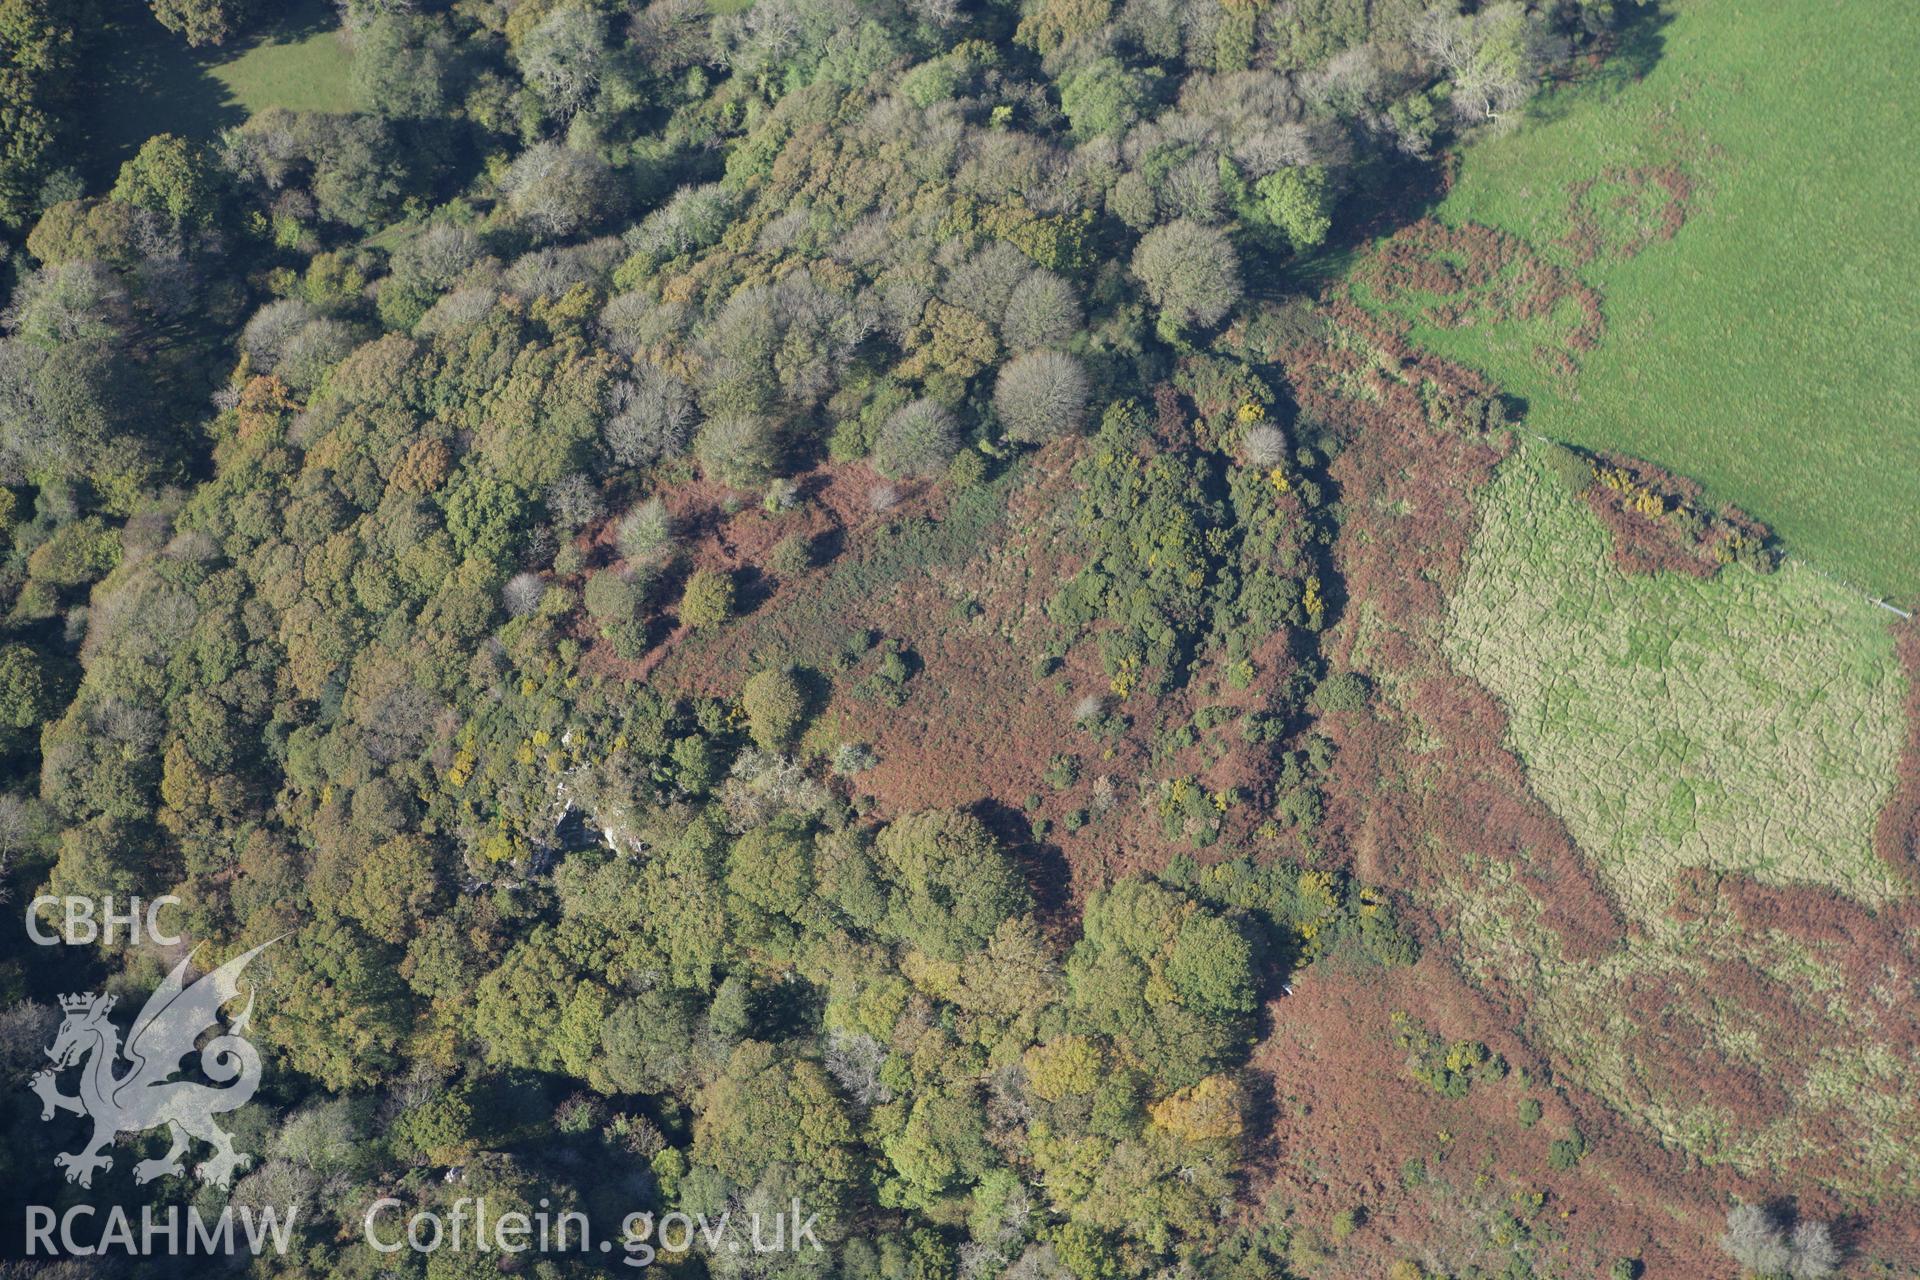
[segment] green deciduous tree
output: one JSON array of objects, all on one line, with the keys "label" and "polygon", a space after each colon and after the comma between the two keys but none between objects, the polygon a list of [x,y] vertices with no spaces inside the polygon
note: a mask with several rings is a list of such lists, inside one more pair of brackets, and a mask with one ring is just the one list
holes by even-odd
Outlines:
[{"label": "green deciduous tree", "polygon": [[1322,245],[1331,229],[1333,201],[1325,168],[1320,165],[1283,168],[1260,179],[1253,188],[1257,201],[1254,212],[1259,221],[1280,231],[1297,252],[1307,252]]},{"label": "green deciduous tree", "polygon": [[271,962],[274,996],[262,1026],[288,1065],[335,1090],[369,1087],[396,1067],[409,1016],[406,992],[395,971],[395,955],[345,919],[325,915],[299,929],[292,938],[262,958]]},{"label": "green deciduous tree", "polygon": [[757,745],[768,751],[782,751],[788,748],[804,717],[806,706],[805,692],[789,669],[769,669],[755,674],[747,679],[742,689],[741,706],[747,716],[749,731]]},{"label": "green deciduous tree", "polygon": [[1155,229],[1143,237],[1132,258],[1132,269],[1162,313],[1163,320],[1176,328],[1191,326],[1208,327],[1218,322],[1240,298],[1241,286],[1237,256],[1224,232],[1182,218]]},{"label": "green deciduous tree", "polygon": [[494,564],[504,564],[518,544],[526,505],[523,495],[512,485],[478,469],[473,469],[464,473],[449,486],[444,499],[447,527],[460,554]]},{"label": "green deciduous tree", "polygon": [[52,692],[44,675],[41,658],[30,646],[15,643],[0,646],[0,726],[17,730],[35,727],[52,710]]},{"label": "green deciduous tree", "polygon": [[1127,879],[1089,900],[1084,917],[1084,935],[1070,955],[1066,971],[1074,1006],[1089,1028],[1115,1038],[1165,1085],[1187,1087],[1229,1062],[1246,1043],[1255,1001],[1250,947],[1235,925],[1158,883]]},{"label": "green deciduous tree", "polygon": [[791,946],[810,916],[814,890],[811,837],[803,824],[791,818],[781,818],[748,832],[734,842],[728,857],[726,877],[730,913],[738,920],[743,939],[749,944],[783,951]]},{"label": "green deciduous tree", "polygon": [[734,611],[735,588],[732,576],[726,572],[711,570],[696,570],[687,581],[679,607],[680,620],[689,627],[700,628],[716,626],[730,619]]},{"label": "green deciduous tree", "polygon": [[983,946],[1002,922],[1029,909],[1031,902],[1023,877],[997,841],[976,818],[969,815],[936,810],[900,817],[884,830],[874,844],[881,866],[894,886],[888,921],[898,936],[931,955],[952,961]]},{"label": "green deciduous tree", "polygon": [[660,1093],[683,1084],[691,1065],[697,1013],[696,1003],[688,993],[669,987],[653,987],[636,997],[616,1003],[602,1028],[599,1069],[615,1092]]},{"label": "green deciduous tree", "polygon": [[476,989],[473,1029],[486,1043],[490,1061],[586,1078],[601,1046],[602,1029],[612,996],[604,985],[588,974],[605,971],[605,959],[584,948],[581,934],[542,925],[508,953],[500,965],[483,978]]},{"label": "green deciduous tree", "polygon": [[1103,135],[1121,133],[1137,120],[1148,97],[1150,80],[1146,73],[1129,69],[1115,57],[1104,57],[1092,62],[1065,81],[1060,88],[1061,104],[1077,137],[1087,139]]},{"label": "green deciduous tree", "polygon": [[885,1154],[906,1186],[903,1198],[910,1204],[925,1205],[978,1181],[993,1160],[993,1152],[985,1137],[985,1118],[977,1101],[963,1094],[935,1093],[918,1097],[910,1104],[906,1121],[897,1134],[884,1143]]},{"label": "green deciduous tree", "polygon": [[452,40],[443,23],[424,15],[397,12],[378,14],[357,33],[352,63],[353,81],[368,109],[393,117],[427,118],[442,114],[449,104],[456,54]]},{"label": "green deciduous tree", "polygon": [[235,33],[251,15],[253,6],[250,0],[149,0],[154,16],[164,27],[183,36],[189,45],[197,46],[222,44]]},{"label": "green deciduous tree", "polygon": [[442,899],[443,888],[440,858],[430,838],[409,832],[386,841],[366,854],[354,869],[342,908],[357,919],[372,937],[394,944],[404,944],[417,930],[419,925]]},{"label": "green deciduous tree", "polygon": [[149,138],[132,158],[123,164],[111,195],[115,200],[164,215],[179,223],[203,225],[212,220],[216,204],[215,174],[197,144],[175,134],[162,134]]},{"label": "green deciduous tree", "polygon": [[710,1167],[737,1186],[751,1186],[773,1165],[794,1168],[817,1199],[801,1199],[831,1221],[845,1202],[860,1175],[853,1123],[825,1070],[814,1062],[782,1056],[773,1046],[748,1039],[735,1048],[722,1074],[698,1097],[692,1156],[695,1165]]}]

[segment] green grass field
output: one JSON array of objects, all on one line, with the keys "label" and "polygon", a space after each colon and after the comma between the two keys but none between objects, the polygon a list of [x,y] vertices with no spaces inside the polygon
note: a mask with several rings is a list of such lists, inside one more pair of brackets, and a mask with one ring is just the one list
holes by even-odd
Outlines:
[{"label": "green grass field", "polygon": [[151,135],[168,132],[206,140],[266,108],[343,112],[359,107],[350,79],[350,53],[339,33],[336,11],[324,0],[297,0],[274,7],[276,16],[227,46],[195,49],[159,25],[139,0],[112,0],[103,40],[108,52],[95,63],[85,121],[90,190],[111,182],[119,166]]},{"label": "green grass field", "polygon": [[302,110],[339,112],[357,109],[358,102],[350,81],[350,54],[337,29],[325,28],[294,32],[253,45],[238,56],[211,69],[214,79],[226,86],[232,100],[249,114],[273,106]]},{"label": "green grass field", "polygon": [[1920,95],[1912,90],[1910,51],[1920,46],[1920,6],[1885,0],[1754,3],[1749,0],[1676,0],[1646,19],[1615,61],[1583,82],[1540,99],[1515,130],[1468,146],[1457,182],[1437,214],[1446,223],[1482,222],[1522,235],[1550,261],[1570,261],[1554,242],[1568,230],[1568,185],[1612,170],[1679,163],[1697,183],[1689,218],[1676,237],[1631,256],[1602,256],[1579,273],[1602,292],[1608,330],[1571,378],[1551,371],[1534,353],[1540,327],[1513,322],[1442,330],[1417,324],[1416,336],[1435,350],[1484,370],[1529,403],[1530,427],[1551,437],[1641,456],[1693,477],[1774,527],[1790,551],[1842,579],[1911,607],[1920,600],[1920,307],[1920,238],[1914,234],[1920,179],[1911,151],[1920,133]]},{"label": "green grass field", "polygon": [[1874,821],[1892,786],[1903,739],[1904,685],[1890,633],[1891,618],[1851,591],[1792,562],[1768,576],[1733,565],[1706,581],[1674,573],[1628,576],[1613,566],[1609,532],[1527,446],[1503,465],[1483,500],[1484,516],[1449,613],[1445,644],[1453,663],[1498,696],[1509,713],[1509,736],[1539,794],[1562,819],[1619,900],[1645,919],[1664,911],[1673,874],[1685,866],[1744,872],[1769,883],[1825,884],[1872,904],[1905,895],[1906,888],[1871,846]]}]

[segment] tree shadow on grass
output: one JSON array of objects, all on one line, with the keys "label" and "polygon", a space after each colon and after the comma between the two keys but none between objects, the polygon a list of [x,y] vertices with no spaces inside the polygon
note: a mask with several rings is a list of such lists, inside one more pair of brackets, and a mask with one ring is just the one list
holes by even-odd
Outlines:
[{"label": "tree shadow on grass", "polygon": [[1648,75],[1666,51],[1664,29],[1674,17],[1663,5],[1640,5],[1622,23],[1615,35],[1612,46],[1595,66],[1574,69],[1553,92],[1538,94],[1528,105],[1523,116],[1527,125],[1534,126],[1555,122],[1574,112],[1587,98],[1613,96]]},{"label": "tree shadow on grass", "polygon": [[112,183],[121,165],[151,136],[166,132],[206,141],[245,121],[248,112],[213,71],[261,45],[297,41],[337,26],[337,14],[325,0],[296,0],[276,5],[274,18],[254,25],[227,45],[191,48],[180,35],[161,26],[143,0],[104,0],[102,19],[84,63],[76,113],[80,167],[89,192],[102,190]]}]

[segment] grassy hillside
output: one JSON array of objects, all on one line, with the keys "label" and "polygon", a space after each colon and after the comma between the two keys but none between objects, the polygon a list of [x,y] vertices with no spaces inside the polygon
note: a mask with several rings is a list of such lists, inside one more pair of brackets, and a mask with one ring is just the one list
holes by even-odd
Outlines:
[{"label": "grassy hillside", "polygon": [[[1614,564],[1610,532],[1531,447],[1505,461],[1479,500],[1482,517],[1448,613],[1444,645],[1451,661],[1498,696],[1507,714],[1506,740],[1524,762],[1529,782],[1577,840],[1627,920],[1627,934],[1605,955],[1577,961],[1537,919],[1538,904],[1511,869],[1487,859],[1459,883],[1463,968],[1478,983],[1512,982],[1527,991],[1534,1035],[1564,1057],[1570,1077],[1651,1128],[1666,1146],[1750,1172],[1783,1163],[1804,1150],[1810,1116],[1850,1136],[1868,1180],[1889,1191],[1920,1179],[1911,1151],[1887,1136],[1901,1106],[1889,1097],[1899,1034],[1845,1004],[1847,953],[1830,944],[1854,934],[1868,947],[1867,917],[1847,900],[1882,908],[1911,899],[1911,886],[1875,849],[1875,821],[1897,782],[1907,690],[1886,615],[1847,589],[1794,563],[1766,576],[1735,566],[1706,581],[1683,573],[1625,574]],[[1756,900],[1793,893],[1793,917],[1845,920],[1826,935],[1768,927],[1717,902],[1719,884],[1744,884]],[[1777,1045],[1820,1046],[1784,1068]],[[1669,993],[1704,987],[1709,992],[1669,1006]],[[1863,1174],[1833,1167],[1824,1174],[1839,1184]]]},{"label": "grassy hillside", "polygon": [[1610,535],[1597,516],[1550,473],[1534,449],[1524,449],[1500,469],[1449,617],[1447,648],[1458,667],[1494,692],[1509,710],[1509,733],[1537,789],[1594,859],[1615,896],[1641,913],[1658,912],[1674,872],[1688,865],[1743,872],[1769,884],[1825,884],[1873,903],[1902,895],[1903,885],[1872,848],[1873,822],[1891,787],[1903,739],[1903,689],[1887,616],[1851,592],[1792,563],[1770,576],[1733,566],[1707,581],[1680,573],[1622,574],[1610,557]]},{"label": "grassy hillside", "polygon": [[[1532,426],[1554,438],[1641,455],[1693,476],[1774,526],[1790,549],[1819,567],[1910,605],[1920,597],[1920,434],[1914,330],[1920,325],[1920,245],[1910,233],[1919,186],[1909,151],[1920,124],[1906,53],[1920,38],[1920,8],[1892,3],[1786,5],[1697,0],[1653,16],[1607,72],[1538,102],[1521,128],[1470,147],[1439,219],[1454,226],[1477,222],[1518,234],[1553,264],[1572,268],[1601,295],[1606,331],[1571,372],[1538,352],[1542,329],[1573,324],[1564,309],[1547,323],[1415,324],[1418,337],[1438,350],[1484,369],[1530,404]],[[1672,174],[1690,186],[1673,239],[1648,235],[1668,195],[1644,179]],[[1599,232],[1597,255],[1583,264],[1574,241],[1574,184],[1599,179],[1582,203]]]}]

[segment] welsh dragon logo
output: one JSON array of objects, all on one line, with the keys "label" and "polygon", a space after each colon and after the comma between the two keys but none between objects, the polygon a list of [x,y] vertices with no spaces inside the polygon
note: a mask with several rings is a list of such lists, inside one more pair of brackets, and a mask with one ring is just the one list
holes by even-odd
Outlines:
[{"label": "welsh dragon logo", "polygon": [[[136,1163],[133,1174],[137,1184],[184,1171],[180,1158],[193,1138],[214,1148],[213,1157],[193,1169],[194,1177],[224,1187],[252,1158],[235,1150],[231,1136],[214,1122],[214,1115],[241,1107],[254,1095],[263,1070],[258,1052],[244,1036],[252,1012],[253,992],[250,986],[246,1006],[223,1031],[198,1048],[201,1069],[216,1085],[173,1080],[204,1031],[221,1028],[220,1009],[239,994],[239,975],[270,942],[234,958],[188,986],[184,980],[192,956],[182,960],[151,995],[131,1027],[125,1046],[107,1016],[116,998],[92,993],[62,996],[63,1021],[47,1054],[55,1065],[36,1074],[30,1085],[43,1101],[43,1121],[64,1110],[91,1118],[95,1128],[81,1151],[53,1157],[69,1181],[90,1188],[95,1170],[111,1169],[112,1157],[103,1153],[117,1135],[170,1126],[172,1146],[164,1156]],[[58,1093],[57,1073],[83,1064],[77,1097]]]}]

